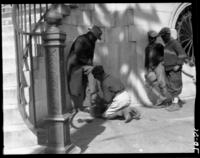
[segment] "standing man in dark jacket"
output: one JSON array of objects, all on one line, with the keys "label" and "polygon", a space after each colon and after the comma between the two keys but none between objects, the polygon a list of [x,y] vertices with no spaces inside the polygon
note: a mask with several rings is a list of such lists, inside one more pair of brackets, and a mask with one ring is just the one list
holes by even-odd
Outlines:
[{"label": "standing man in dark jacket", "polygon": [[152,64],[153,59],[151,58],[156,58],[150,54],[150,50],[155,46],[157,37],[158,35],[158,33],[152,30],[147,32],[148,42],[149,42],[145,49],[145,67],[148,72],[150,68],[151,70]]},{"label": "standing man in dark jacket", "polygon": [[133,118],[138,119],[140,119],[140,115],[139,111],[135,109],[136,108],[130,106],[131,102],[131,100],[130,96],[127,91],[126,91],[124,86],[120,80],[105,72],[103,68],[100,64],[99,66],[95,66],[92,70],[92,73],[95,79],[97,79],[99,84],[96,86],[99,88],[95,89],[97,90],[92,92],[91,102],[94,108],[92,109],[98,108],[100,113],[101,117],[108,119],[113,119],[117,117],[122,117],[125,119],[125,123],[126,123],[130,122]]},{"label": "standing man in dark jacket", "polygon": [[169,28],[167,27],[163,27],[165,28],[162,28],[159,34],[165,44],[164,59],[164,63],[167,79],[167,86],[168,90],[172,96],[173,98],[173,104],[167,109],[170,111],[172,111],[180,109],[180,106],[181,108],[183,103],[180,99],[179,96],[182,91],[182,67],[183,64],[185,59],[187,58],[187,56],[184,50],[179,42],[171,37],[171,32]]},{"label": "standing man in dark jacket", "polygon": [[93,79],[93,78],[90,72],[93,65],[93,60],[94,54],[95,44],[97,40],[101,40],[102,31],[101,30],[98,26],[94,25],[87,33],[79,36],[77,38],[72,45],[68,56],[67,57],[67,61],[66,65],[67,69],[67,76],[68,90],[73,103],[75,108],[81,108],[86,95],[85,93],[87,85],[87,83],[91,83],[92,85]]}]

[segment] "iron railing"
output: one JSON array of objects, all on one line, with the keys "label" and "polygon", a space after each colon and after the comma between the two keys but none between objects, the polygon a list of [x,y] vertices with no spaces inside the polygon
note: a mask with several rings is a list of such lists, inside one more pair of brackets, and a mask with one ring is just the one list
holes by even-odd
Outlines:
[{"label": "iron railing", "polygon": [[35,133],[36,119],[35,101],[34,80],[34,63],[33,58],[37,56],[39,52],[37,47],[42,45],[42,34],[45,30],[45,24],[44,17],[45,15],[52,5],[50,4],[13,4],[13,10],[12,15],[14,27],[15,37],[16,52],[17,74],[17,82],[18,100],[19,110],[24,120],[30,129]]}]

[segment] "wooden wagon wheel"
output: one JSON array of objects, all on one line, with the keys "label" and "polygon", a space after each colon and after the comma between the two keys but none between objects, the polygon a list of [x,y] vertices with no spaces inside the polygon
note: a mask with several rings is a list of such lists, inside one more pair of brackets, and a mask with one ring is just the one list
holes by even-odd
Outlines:
[{"label": "wooden wagon wheel", "polygon": [[178,19],[176,27],[178,34],[178,39],[180,42],[186,53],[189,58],[191,63],[194,64],[195,62],[194,51],[193,40],[193,36],[192,19],[191,6],[188,6],[180,15]]}]

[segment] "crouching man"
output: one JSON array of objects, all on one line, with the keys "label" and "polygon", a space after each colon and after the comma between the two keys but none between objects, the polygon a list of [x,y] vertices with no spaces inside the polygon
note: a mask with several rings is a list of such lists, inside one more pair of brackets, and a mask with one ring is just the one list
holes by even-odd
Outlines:
[{"label": "crouching man", "polygon": [[124,86],[119,79],[115,78],[109,74],[107,74],[104,70],[102,66],[98,65],[93,68],[92,73],[95,79],[97,80],[96,85],[98,90],[92,94],[91,95],[91,102],[93,106],[91,108],[91,114],[94,116],[102,117],[106,119],[114,119],[118,117],[121,117],[125,119],[125,123],[129,122],[133,119],[140,119],[140,114],[138,110],[133,107],[130,106],[131,100],[129,95]]}]

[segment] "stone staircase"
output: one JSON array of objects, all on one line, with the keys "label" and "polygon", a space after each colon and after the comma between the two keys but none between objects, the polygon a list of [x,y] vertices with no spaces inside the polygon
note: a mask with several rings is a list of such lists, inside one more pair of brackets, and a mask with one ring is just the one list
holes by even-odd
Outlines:
[{"label": "stone staircase", "polygon": [[14,33],[14,29],[12,23],[11,12],[11,8],[8,7],[6,12],[5,8],[2,14],[2,55],[3,63],[2,61],[3,67],[3,135],[4,149],[3,154],[27,154],[40,152],[37,150],[42,148],[41,147],[37,145],[37,138],[26,125],[20,113],[18,108],[17,97],[17,84],[16,61],[15,48]]}]

